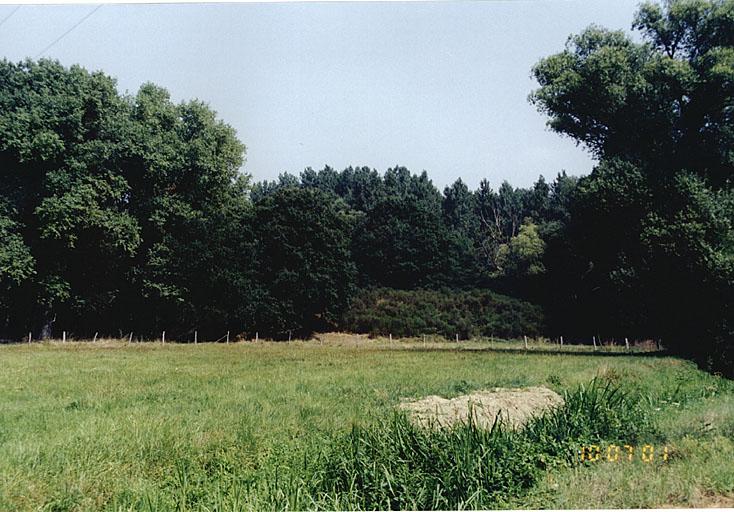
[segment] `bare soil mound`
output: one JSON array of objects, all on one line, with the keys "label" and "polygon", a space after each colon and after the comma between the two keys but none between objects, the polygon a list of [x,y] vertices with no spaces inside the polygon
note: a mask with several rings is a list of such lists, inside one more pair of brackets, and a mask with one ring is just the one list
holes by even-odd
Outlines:
[{"label": "bare soil mound", "polygon": [[483,390],[449,399],[434,395],[415,401],[403,401],[399,407],[409,413],[412,420],[423,425],[449,426],[461,421],[467,422],[471,410],[477,426],[490,429],[498,415],[513,429],[525,424],[529,419],[563,403],[562,397],[550,389],[543,387],[529,387],[527,388],[497,388]]}]

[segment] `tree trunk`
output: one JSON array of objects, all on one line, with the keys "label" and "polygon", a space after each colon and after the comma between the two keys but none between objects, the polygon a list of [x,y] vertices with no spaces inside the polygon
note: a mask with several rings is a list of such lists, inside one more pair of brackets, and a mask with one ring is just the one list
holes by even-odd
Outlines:
[{"label": "tree trunk", "polygon": [[53,334],[53,325],[56,320],[55,314],[51,311],[44,311],[39,319],[38,327],[37,332],[39,332],[39,340],[46,340],[51,338]]}]

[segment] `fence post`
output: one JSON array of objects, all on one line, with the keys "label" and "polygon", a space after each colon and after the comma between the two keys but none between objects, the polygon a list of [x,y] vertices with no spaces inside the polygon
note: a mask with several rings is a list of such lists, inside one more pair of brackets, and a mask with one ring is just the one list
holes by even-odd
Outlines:
[{"label": "fence post", "polygon": [[28,342],[30,345],[32,338],[32,334],[30,331],[28,334]]},{"label": "fence post", "polygon": [[229,344],[230,340],[230,331],[227,331],[226,338],[226,343]]},{"label": "fence post", "polygon": [[66,331],[62,331],[62,342],[65,343],[66,341]]},{"label": "fence post", "polygon": [[98,334],[98,332],[95,332],[93,339],[93,343],[96,343],[97,338]]},{"label": "fence post", "polygon": [[162,343],[165,344],[165,331],[163,331],[162,334]]},{"label": "fence post", "polygon": [[195,330],[194,335],[194,344],[197,344],[198,342],[198,331]]},{"label": "fence post", "polygon": [[625,345],[626,351],[629,351],[630,349],[629,341],[627,337],[625,337]]},{"label": "fence post", "polygon": [[390,332],[389,337],[389,343],[392,344],[393,338],[392,340],[392,335]]},{"label": "fence post", "polygon": [[562,348],[563,344],[563,336],[560,336],[560,345]]},{"label": "fence post", "polygon": [[255,342],[258,342],[259,340],[259,332],[256,331]]},{"label": "fence post", "polygon": [[524,335],[524,344],[526,351],[528,348],[528,344],[527,337],[528,336]]},{"label": "fence post", "polygon": [[457,343],[459,342],[459,336],[457,332],[455,335],[456,344]]},{"label": "fence post", "polygon": [[133,332],[132,330],[128,338],[128,343],[132,343]]},{"label": "fence post", "polygon": [[426,343],[426,336],[427,335],[423,334],[423,343],[424,347]]},{"label": "fence post", "polygon": [[593,344],[594,350],[595,352],[597,347],[596,342],[596,336],[592,336],[593,340]]}]

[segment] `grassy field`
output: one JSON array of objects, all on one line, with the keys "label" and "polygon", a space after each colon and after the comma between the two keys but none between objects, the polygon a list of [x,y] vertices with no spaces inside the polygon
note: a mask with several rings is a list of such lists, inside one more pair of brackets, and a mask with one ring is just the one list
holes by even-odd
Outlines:
[{"label": "grassy field", "polygon": [[667,462],[598,462],[551,468],[533,488],[501,505],[516,508],[590,508],[734,505],[734,382],[701,372],[688,362],[654,353],[624,353],[621,348],[604,348],[592,354],[591,348],[532,343],[526,352],[522,342],[477,341],[464,343],[375,340],[346,336],[292,343],[173,344],[113,342],[0,345],[0,510],[226,510],[283,508],[309,502],[300,493],[296,480],[309,457],[348,432],[352,425],[383,426],[401,399],[434,394],[451,397],[481,388],[543,385],[560,392],[586,385],[596,376],[638,392],[662,436],[655,444],[668,446],[671,456]]}]

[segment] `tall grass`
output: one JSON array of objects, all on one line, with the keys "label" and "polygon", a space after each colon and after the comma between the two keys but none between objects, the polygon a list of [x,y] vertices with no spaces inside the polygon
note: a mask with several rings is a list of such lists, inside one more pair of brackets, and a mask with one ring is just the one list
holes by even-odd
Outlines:
[{"label": "tall grass", "polygon": [[[479,427],[473,418],[449,428],[428,428],[414,425],[405,414],[396,412],[386,423],[366,427],[354,426],[349,433],[335,439],[332,445],[304,463],[306,493],[280,492],[280,497],[296,508],[311,506],[357,509],[439,509],[498,508],[530,489],[549,468],[556,466],[570,466],[577,463],[577,451],[582,443],[614,442],[632,444],[657,437],[657,431],[637,397],[608,382],[593,380],[590,385],[580,387],[566,394],[564,405],[531,420],[523,429],[513,430],[498,419],[490,430]],[[286,488],[294,489],[292,480]]]}]

